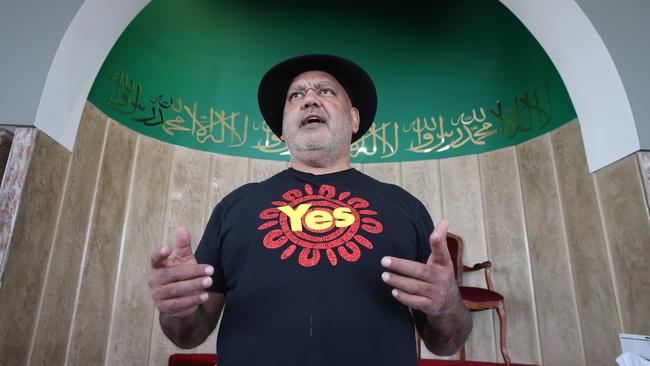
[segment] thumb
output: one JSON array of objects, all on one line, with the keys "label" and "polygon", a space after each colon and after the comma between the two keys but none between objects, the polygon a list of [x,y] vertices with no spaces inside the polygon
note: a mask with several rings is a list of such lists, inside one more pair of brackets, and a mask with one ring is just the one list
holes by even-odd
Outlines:
[{"label": "thumb", "polygon": [[196,263],[196,261],[192,251],[191,243],[191,239],[189,231],[185,226],[179,226],[176,230],[176,258],[180,261],[186,263]]},{"label": "thumb", "polygon": [[431,235],[429,239],[431,250],[431,259],[435,262],[444,262],[449,258],[449,254],[446,240],[449,223],[446,219],[443,219],[435,228]]}]

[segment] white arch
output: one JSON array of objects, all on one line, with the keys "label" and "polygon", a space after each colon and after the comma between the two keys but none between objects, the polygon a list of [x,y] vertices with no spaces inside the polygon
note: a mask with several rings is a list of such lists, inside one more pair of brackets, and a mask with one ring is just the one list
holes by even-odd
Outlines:
[{"label": "white arch", "polygon": [[589,19],[574,0],[532,1],[510,0],[499,0],[515,14],[536,38],[553,62],[563,80],[571,98],[580,122],[589,168],[592,172],[639,150],[640,144],[631,106],[618,71],[606,46]]},{"label": "white arch", "polygon": [[[532,1],[510,0],[499,0],[515,14],[537,39],[549,56],[563,79],[580,120],[589,168],[594,171],[639,150],[640,144],[630,105],[620,76],[605,45],[592,24],[574,0]],[[35,125],[68,149],[72,150],[84,104],[97,73],[109,51],[130,21],[136,16],[149,0],[118,1],[86,0],[67,29],[54,58],[44,86],[35,119]],[[612,133],[611,125],[616,123],[616,133]]]},{"label": "white arch", "polygon": [[101,66],[115,42],[134,17],[148,4],[150,0],[86,0],[73,19],[63,37],[52,62],[41,96],[35,118],[34,125],[72,152],[83,108],[94,80]]}]

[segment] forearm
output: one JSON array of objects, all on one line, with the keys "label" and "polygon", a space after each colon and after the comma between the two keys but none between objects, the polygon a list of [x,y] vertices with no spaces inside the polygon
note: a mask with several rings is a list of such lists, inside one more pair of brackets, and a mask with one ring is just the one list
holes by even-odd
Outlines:
[{"label": "forearm", "polygon": [[201,344],[209,335],[212,331],[207,313],[203,305],[199,305],[196,311],[190,315],[184,318],[177,318],[165,315],[161,313],[159,318],[160,324],[164,334],[175,344],[180,347],[186,349],[193,348]]},{"label": "forearm", "polygon": [[421,313],[417,314],[422,318],[419,324],[425,324],[421,332],[421,336],[425,344],[430,351],[438,355],[451,355],[457,352],[460,347],[465,343],[472,329],[472,320],[471,315],[462,302],[461,296],[453,296],[449,304],[441,309],[439,314],[432,315]]}]

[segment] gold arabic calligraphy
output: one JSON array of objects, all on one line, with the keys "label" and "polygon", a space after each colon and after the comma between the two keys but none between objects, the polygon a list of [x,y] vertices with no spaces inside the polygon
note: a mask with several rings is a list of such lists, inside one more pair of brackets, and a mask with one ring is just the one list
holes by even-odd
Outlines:
[{"label": "gold arabic calligraphy", "polygon": [[134,80],[129,78],[122,69],[111,76],[111,80],[115,83],[115,90],[108,100],[109,105],[121,113],[129,116],[131,120],[150,126],[160,126],[166,134],[173,137],[176,132],[190,132],[195,138],[198,143],[203,144],[207,141],[217,144],[226,144],[234,148],[242,146],[247,143],[249,119],[248,115],[241,116],[240,112],[233,112],[227,113],[223,110],[217,110],[211,106],[206,113],[199,111],[197,102],[190,104],[184,104],[180,98],[176,99],[172,97],[166,98],[162,95],[149,100],[149,108],[145,107],[141,100],[142,88],[140,83],[135,84]]},{"label": "gold arabic calligraphy", "polygon": [[486,120],[486,116],[483,107],[479,108],[480,116],[476,114],[476,109],[473,109],[471,114],[461,113],[456,119],[452,118],[447,124],[442,116],[426,118],[417,118],[409,125],[404,127],[404,133],[412,133],[416,135],[416,139],[411,141],[408,151],[421,154],[435,152],[442,152],[451,149],[459,148],[470,142],[475,145],[484,145],[486,138],[497,132],[492,123]]},{"label": "gold arabic calligraphy", "polygon": [[[475,146],[485,146],[489,137],[498,133],[512,140],[518,133],[547,127],[552,119],[552,108],[548,84],[541,93],[537,90],[513,98],[513,106],[504,108],[501,101],[497,101],[496,108],[489,108],[490,115],[497,120],[496,124],[488,120],[484,107],[473,108],[470,113],[462,112],[454,118],[446,119],[442,116],[418,117],[406,126],[396,122],[375,122],[361,139],[351,145],[350,157],[372,156],[384,159],[395,156],[400,150],[400,139],[406,139],[409,143],[405,150],[417,154],[433,154],[460,148],[468,144]],[[251,147],[263,153],[287,155],[288,151],[285,143],[272,132],[265,122],[253,123],[247,114],[236,112],[228,112],[211,107],[206,111],[200,109],[196,101],[190,104],[185,103],[179,98],[159,96],[146,100],[142,98],[143,90],[141,84],[136,82],[121,69],[109,76],[116,87],[107,102],[110,106],[133,121],[148,126],[159,126],[165,134],[173,138],[178,132],[191,134],[198,143],[224,144],[232,148],[244,146],[249,141],[249,125],[259,138]]]}]

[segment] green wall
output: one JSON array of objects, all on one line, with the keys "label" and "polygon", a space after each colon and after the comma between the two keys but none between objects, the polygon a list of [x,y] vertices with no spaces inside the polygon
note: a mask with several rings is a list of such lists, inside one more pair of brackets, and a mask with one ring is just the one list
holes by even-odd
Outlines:
[{"label": "green wall", "polygon": [[363,139],[353,145],[353,162],[381,162],[432,159],[478,153],[516,144],[554,129],[576,117],[564,84],[547,55],[523,25],[499,1],[438,1],[425,5],[412,0],[386,5],[366,1],[348,2],[336,0],[321,5],[287,1],[268,3],[256,0],[235,2],[192,0],[182,2],[154,0],[132,22],[112,49],[95,80],[89,99],[112,118],[143,134],[178,145],[226,154],[272,159],[288,159],[285,145],[272,135],[262,120],[256,101],[257,85],[265,71],[280,60],[303,53],[332,53],[346,57],[362,65],[374,79],[378,90],[379,104],[374,126]]}]

